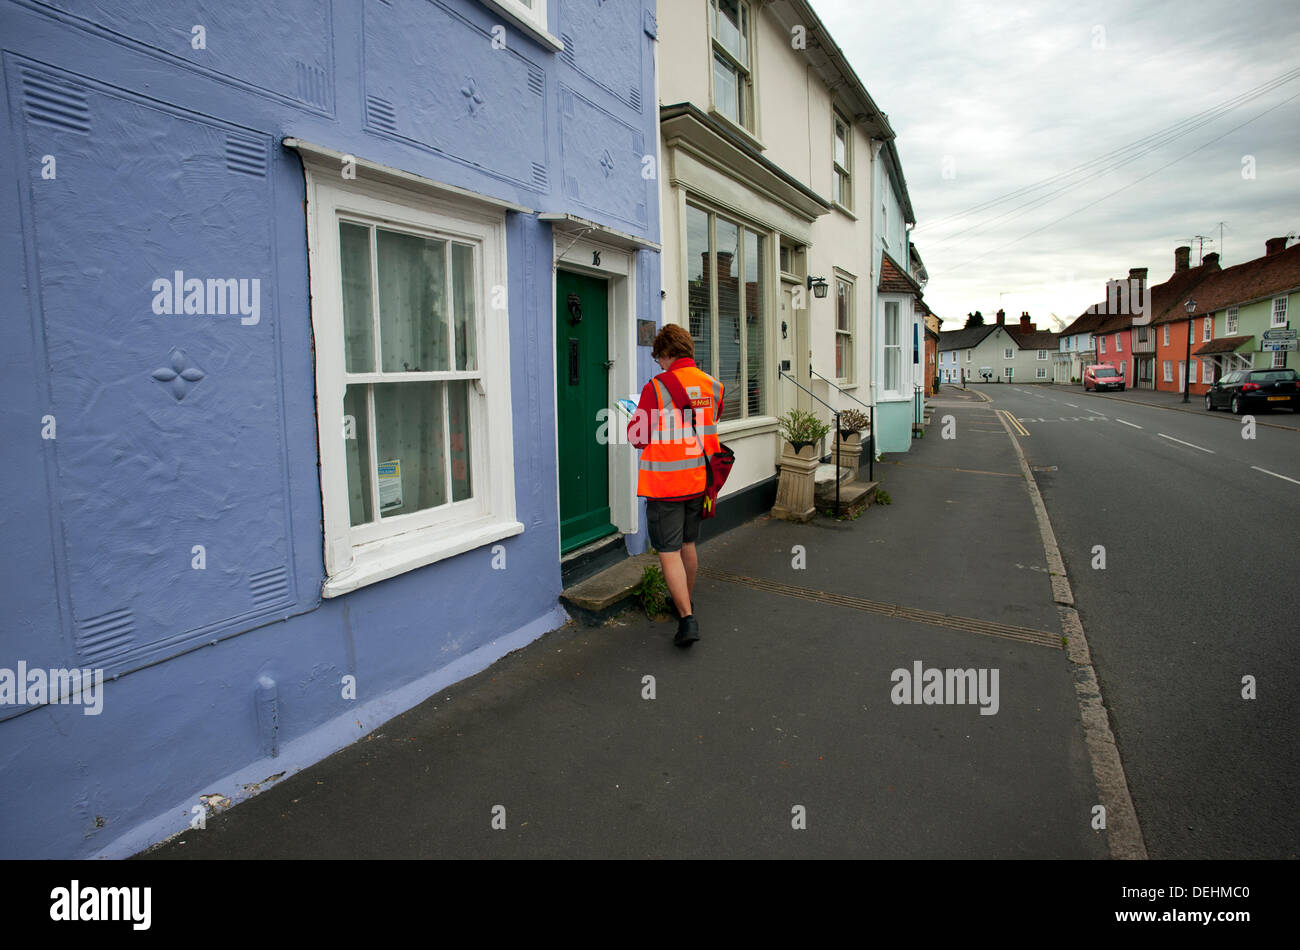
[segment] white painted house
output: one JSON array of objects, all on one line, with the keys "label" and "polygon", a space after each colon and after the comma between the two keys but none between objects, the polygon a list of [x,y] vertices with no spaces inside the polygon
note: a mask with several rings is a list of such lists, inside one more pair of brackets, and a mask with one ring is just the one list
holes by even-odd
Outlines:
[{"label": "white painted house", "polygon": [[696,342],[696,364],[721,379],[729,392],[718,434],[738,456],[723,496],[752,493],[752,511],[770,507],[782,445],[776,418],[790,408],[812,409],[825,419],[831,414],[818,400],[841,409],[872,407],[879,395],[872,383],[881,351],[872,317],[877,311],[878,247],[875,228],[889,234],[884,244],[907,262],[905,218],[911,218],[905,191],[887,201],[882,222],[877,155],[895,134],[808,3],[803,0],[662,0],[658,9],[664,319],[686,325]]}]

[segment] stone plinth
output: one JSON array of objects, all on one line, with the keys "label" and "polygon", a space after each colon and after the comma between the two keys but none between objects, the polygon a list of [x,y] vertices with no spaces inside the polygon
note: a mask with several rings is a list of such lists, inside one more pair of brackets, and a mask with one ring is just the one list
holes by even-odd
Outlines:
[{"label": "stone plinth", "polygon": [[815,445],[803,446],[797,453],[788,442],[783,445],[783,453],[779,463],[780,473],[775,504],[770,514],[774,517],[799,522],[809,522],[815,515],[814,495],[815,489],[815,472],[819,465]]}]

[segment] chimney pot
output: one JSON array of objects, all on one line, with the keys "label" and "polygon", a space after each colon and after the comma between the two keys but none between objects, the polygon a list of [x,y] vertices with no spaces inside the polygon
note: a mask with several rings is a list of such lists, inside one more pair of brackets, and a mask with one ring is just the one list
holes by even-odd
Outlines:
[{"label": "chimney pot", "polygon": [[1202,265],[1213,268],[1219,268],[1219,254],[1216,252],[1212,252],[1203,256]]},{"label": "chimney pot", "polygon": [[1276,237],[1266,240],[1266,256],[1271,256],[1275,254],[1280,253],[1285,250],[1287,239],[1286,237]]},{"label": "chimney pot", "polygon": [[1188,246],[1180,246],[1175,249],[1175,274],[1188,270],[1190,265],[1190,254],[1191,248],[1189,244]]},{"label": "chimney pot", "polygon": [[996,314],[996,323],[999,325],[1005,325],[1005,312],[1003,309],[999,309]]}]

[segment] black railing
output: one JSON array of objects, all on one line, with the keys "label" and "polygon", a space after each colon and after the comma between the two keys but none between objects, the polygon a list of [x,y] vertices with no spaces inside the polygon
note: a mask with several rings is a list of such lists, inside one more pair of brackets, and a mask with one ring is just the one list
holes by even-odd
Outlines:
[{"label": "black railing", "polygon": [[810,374],[821,379],[837,390],[841,396],[845,396],[867,409],[868,423],[869,481],[874,481],[874,412],[873,407],[845,391],[831,380],[813,371],[810,366]]},{"label": "black railing", "polygon": [[839,518],[840,512],[840,411],[827,403],[810,390],[803,386],[791,376],[783,371],[779,371],[779,376],[786,378],[799,388],[831,411],[834,416],[835,442],[835,516]]},{"label": "black railing", "polygon": [[914,415],[913,438],[916,437],[917,430],[923,426],[924,386],[914,385]]}]

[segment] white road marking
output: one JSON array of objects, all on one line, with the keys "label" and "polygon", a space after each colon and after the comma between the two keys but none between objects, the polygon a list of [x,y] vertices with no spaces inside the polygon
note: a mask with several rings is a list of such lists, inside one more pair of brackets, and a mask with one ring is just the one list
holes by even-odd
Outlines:
[{"label": "white road marking", "polygon": [[1295,479],[1254,466],[1250,466],[1253,469],[1296,484],[1300,486],[1300,482]]},{"label": "white road marking", "polygon": [[1127,422],[1124,420],[1116,418],[1115,421],[1128,426],[1138,429],[1142,429],[1142,426]]},{"label": "white road marking", "polygon": [[1075,409],[1081,408],[1080,407],[1074,404],[1066,403],[1065,404],[1065,405]]},{"label": "white road marking", "polygon": [[1165,438],[1169,440],[1207,453],[1208,454],[1218,454],[1213,451],[1175,438],[1161,433],[1156,433],[1161,437]]}]

